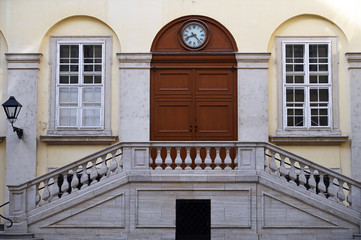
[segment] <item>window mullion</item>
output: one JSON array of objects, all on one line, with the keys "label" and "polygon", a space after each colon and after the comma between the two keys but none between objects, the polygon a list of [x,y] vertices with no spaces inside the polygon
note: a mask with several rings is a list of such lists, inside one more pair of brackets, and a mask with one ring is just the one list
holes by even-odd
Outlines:
[{"label": "window mullion", "polygon": [[305,114],[305,126],[308,130],[310,128],[311,124],[310,115],[311,117],[310,102],[310,92],[309,94],[310,89],[310,85],[309,78],[310,80],[309,63],[309,43],[305,43],[305,85],[304,89],[305,93],[305,104],[304,108]]},{"label": "window mullion", "polygon": [[82,94],[83,78],[83,68],[84,64],[83,55],[83,44],[79,44],[79,62],[78,83],[79,83],[78,88],[78,125],[78,129],[82,128],[82,106],[83,108],[82,98],[83,92]]}]

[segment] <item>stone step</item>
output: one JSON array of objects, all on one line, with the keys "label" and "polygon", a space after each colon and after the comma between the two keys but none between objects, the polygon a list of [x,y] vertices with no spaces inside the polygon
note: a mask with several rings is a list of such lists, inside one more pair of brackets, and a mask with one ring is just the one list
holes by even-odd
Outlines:
[{"label": "stone step", "polygon": [[36,238],[35,239],[34,234],[28,233],[10,233],[0,232],[0,240],[4,239],[21,240],[43,240],[40,238]]}]

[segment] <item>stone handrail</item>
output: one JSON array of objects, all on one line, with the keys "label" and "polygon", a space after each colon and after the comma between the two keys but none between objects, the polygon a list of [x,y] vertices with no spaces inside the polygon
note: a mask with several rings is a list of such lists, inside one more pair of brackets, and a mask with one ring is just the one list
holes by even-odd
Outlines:
[{"label": "stone handrail", "polygon": [[256,174],[262,173],[279,178],[302,189],[360,211],[361,205],[361,184],[357,181],[300,157],[268,143],[215,142],[137,142],[133,143],[119,143],[34,179],[19,186],[8,186],[10,191],[10,199],[12,203],[9,209],[10,216],[17,222],[26,219],[26,212],[39,207],[67,195],[71,195],[79,191],[85,191],[90,185],[99,184],[105,179],[123,172],[143,170],[154,174],[172,171],[186,172],[191,171],[203,172],[214,171],[220,171],[225,174],[246,171],[252,171]]},{"label": "stone handrail", "polygon": [[264,171],[274,176],[276,176],[301,188],[305,189],[318,195],[352,208],[359,210],[361,200],[360,197],[361,183],[354,180],[334,171],[303,158],[285,150],[270,144],[265,144],[265,154]]}]

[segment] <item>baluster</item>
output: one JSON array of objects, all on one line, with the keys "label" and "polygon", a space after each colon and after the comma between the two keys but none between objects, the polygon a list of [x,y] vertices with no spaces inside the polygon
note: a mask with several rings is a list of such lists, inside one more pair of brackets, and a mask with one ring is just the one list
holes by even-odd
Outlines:
[{"label": "baluster", "polygon": [[346,199],[346,197],[343,189],[344,181],[343,181],[339,179],[338,178],[339,186],[337,193],[337,197],[338,199],[342,204]]},{"label": "baluster", "polygon": [[40,183],[39,183],[37,184],[36,185],[36,192],[35,201],[35,205],[36,207],[39,206],[40,200],[41,202],[41,197],[39,193],[39,189]]},{"label": "baluster", "polygon": [[305,185],[307,182],[307,180],[305,174],[305,165],[303,163],[299,163],[300,165],[300,174],[298,175],[299,185],[301,188],[305,188],[306,189]]},{"label": "baluster", "polygon": [[278,175],[278,167],[276,163],[275,158],[276,153],[272,151],[271,152],[271,157],[272,155],[271,160],[269,165],[269,169],[270,168],[272,172],[271,173],[275,175]]},{"label": "baluster", "polygon": [[309,167],[310,173],[309,179],[308,180],[308,184],[310,188],[309,190],[313,192],[316,192],[316,188],[317,184],[316,183],[314,174],[314,170]]},{"label": "baluster", "polygon": [[96,165],[96,160],[94,160],[90,163],[92,163],[92,166],[90,170],[90,182],[91,180],[90,184],[92,185],[96,183],[97,182],[96,178],[98,177],[98,173]]},{"label": "baluster", "polygon": [[295,164],[295,161],[291,159],[288,160],[290,160],[291,168],[290,166],[289,176],[291,180],[290,181],[291,183],[296,185],[297,176],[294,164]]},{"label": "baluster", "polygon": [[182,160],[180,152],[181,148],[179,147],[177,147],[176,150],[176,156],[175,160],[176,168],[174,169],[178,170],[182,170],[181,166],[182,162]]},{"label": "baluster", "polygon": [[42,193],[42,198],[44,202],[50,202],[48,201],[50,197],[50,193],[48,184],[49,182],[45,180],[43,183],[44,183],[43,194]]},{"label": "baluster", "polygon": [[287,180],[288,172],[288,171],[285,166],[285,157],[281,155],[280,157],[281,161],[281,163],[279,169],[280,176],[286,180]]},{"label": "baluster", "polygon": [[214,160],[215,168],[213,169],[217,170],[221,170],[222,169],[221,166],[222,160],[220,156],[220,148],[216,148],[216,155]]},{"label": "baluster", "polygon": [[347,196],[347,198],[346,198],[350,208],[351,206],[352,208],[352,187],[354,187],[350,184],[347,184],[349,189]]},{"label": "baluster", "polygon": [[158,147],[157,150],[157,156],[155,160],[156,167],[155,170],[162,170],[162,169],[161,165],[163,160],[162,161],[161,152],[161,147]]},{"label": "baluster", "polygon": [[75,191],[79,190],[78,189],[79,182],[78,173],[78,167],[77,167],[73,169],[73,175],[71,183],[72,192]]},{"label": "baluster", "polygon": [[105,160],[107,160],[107,156],[105,155],[106,156],[102,156],[102,164],[99,170],[98,169],[98,173],[100,177],[99,181],[101,181],[106,175],[108,171],[107,161]]},{"label": "baluster", "polygon": [[206,156],[204,160],[205,166],[206,164],[205,170],[212,170],[211,166],[212,162],[212,160],[210,156],[210,152],[211,148],[209,147],[207,147],[206,150]]},{"label": "baluster", "polygon": [[325,196],[324,194],[326,191],[326,186],[324,182],[324,174],[321,172],[319,172],[319,177],[320,179],[318,184],[317,187],[320,195]]},{"label": "baluster", "polygon": [[191,147],[190,149],[190,147],[186,147],[186,151],[185,166],[186,164],[185,170],[190,170],[192,169],[191,164],[192,164],[192,160],[190,154]]},{"label": "baluster", "polygon": [[165,163],[166,165],[165,170],[172,170],[171,164],[172,164],[171,152],[171,148],[169,147],[167,147],[166,150],[166,154],[167,154],[165,159]]},{"label": "baluster", "polygon": [[54,199],[58,199],[59,197],[59,188],[57,184],[59,182],[57,181],[58,179],[55,180],[54,178],[50,178],[49,181],[49,190],[50,194],[49,201],[52,201]]},{"label": "baluster", "polygon": [[69,186],[70,186],[67,178],[69,174],[72,174],[72,170],[68,171],[70,172],[65,172],[63,175],[63,182],[60,189],[61,189],[62,197],[68,195],[69,193],[68,194]]},{"label": "baluster", "polygon": [[327,189],[328,195],[329,193],[329,199],[336,201],[337,201],[336,197],[337,193],[337,188],[334,184],[334,177],[330,176],[329,177],[329,185]]},{"label": "baluster", "polygon": [[88,184],[89,180],[87,170],[87,164],[83,164],[85,165],[82,165],[82,174],[80,180],[80,182],[82,185],[80,189],[84,189]]},{"label": "baluster", "polygon": [[[116,152],[118,151],[115,151],[111,153],[111,162],[109,166],[110,167],[107,167],[107,169],[106,176],[109,177],[113,174],[118,170],[118,163],[116,159]],[[107,166],[107,163],[105,161],[105,165]],[[121,154],[120,157],[122,156]]]},{"label": "baluster", "polygon": [[230,165],[232,164],[232,160],[230,156],[230,149],[228,146],[226,149],[225,147],[226,153],[226,155],[224,161],[225,165],[225,169],[229,170],[231,169]]},{"label": "baluster", "polygon": [[195,166],[196,164],[195,169],[196,170],[201,170],[202,168],[201,169],[202,160],[200,156],[200,152],[201,148],[198,147],[194,149],[196,149]]}]

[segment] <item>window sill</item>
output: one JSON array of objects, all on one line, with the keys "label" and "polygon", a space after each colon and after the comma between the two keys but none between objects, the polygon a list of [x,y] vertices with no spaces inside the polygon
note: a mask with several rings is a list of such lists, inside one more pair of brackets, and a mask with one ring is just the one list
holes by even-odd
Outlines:
[{"label": "window sill", "polygon": [[284,145],[336,145],[340,145],[348,141],[348,136],[331,136],[333,135],[327,136],[292,136],[288,135],[290,136],[270,136],[269,139],[270,142],[275,144]]},{"label": "window sill", "polygon": [[78,136],[72,135],[44,135],[40,136],[40,141],[43,142],[47,143],[49,145],[110,145],[116,141],[118,140],[118,136],[85,136],[87,135],[82,136],[76,135]]}]

